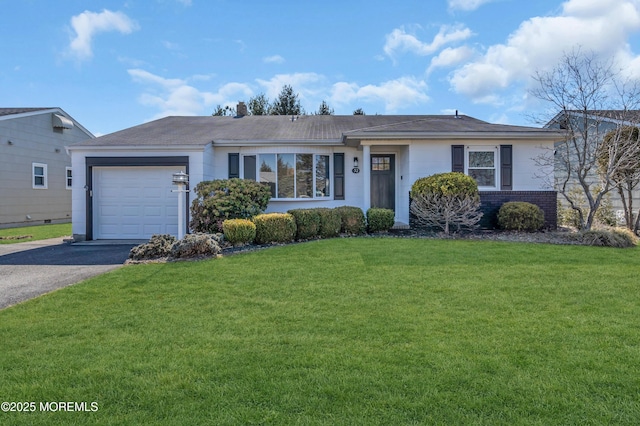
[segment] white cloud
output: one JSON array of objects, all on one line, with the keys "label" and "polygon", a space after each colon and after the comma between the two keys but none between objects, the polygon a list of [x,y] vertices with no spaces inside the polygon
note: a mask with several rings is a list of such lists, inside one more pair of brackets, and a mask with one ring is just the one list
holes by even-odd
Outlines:
[{"label": "white cloud", "polygon": [[447,48],[443,50],[436,56],[432,58],[429,68],[427,69],[427,73],[431,73],[435,68],[450,67],[462,63],[474,55],[475,51],[471,48],[467,46],[463,46],[458,48]]},{"label": "white cloud", "polygon": [[136,22],[132,20],[122,12],[113,12],[106,9],[99,13],[86,11],[71,18],[71,26],[75,34],[70,43],[69,49],[71,53],[80,59],[88,59],[93,56],[92,43],[94,36],[99,33],[112,31],[116,31],[122,34],[129,34],[139,28]]},{"label": "white cloud", "polygon": [[331,98],[331,102],[338,105],[349,104],[355,102],[382,102],[385,106],[385,113],[394,113],[406,107],[418,105],[428,102],[429,98],[426,94],[427,85],[424,81],[418,80],[412,77],[403,77],[398,79],[385,82],[378,85],[367,85],[361,87],[354,83],[341,82],[333,84]]},{"label": "white cloud", "polygon": [[274,56],[270,56],[263,58],[263,62],[268,63],[276,63],[278,64],[283,63],[286,61],[285,60],[282,56],[278,55],[272,55]]},{"label": "white cloud", "polygon": [[168,41],[162,41],[163,46],[167,49],[170,50],[176,50],[180,48],[180,46],[176,43],[175,43]]},{"label": "white cloud", "polygon": [[450,78],[450,83],[454,91],[469,96],[474,102],[499,103],[501,92],[515,84],[528,84],[536,70],[544,70],[555,65],[563,54],[580,46],[599,55],[617,59],[620,66],[624,68],[637,58],[630,53],[628,40],[631,35],[640,31],[640,6],[638,0],[622,0],[615,2],[608,0],[570,0],[563,3],[561,12],[558,16],[534,17],[522,23],[519,28],[510,35],[506,43],[490,46],[481,58],[465,65],[455,71]]},{"label": "white cloud", "polygon": [[459,10],[470,11],[478,9],[482,5],[496,0],[448,0],[449,9],[454,10]]},{"label": "white cloud", "polygon": [[444,46],[448,44],[465,40],[471,37],[473,34],[471,30],[461,25],[447,26],[449,25],[443,25],[430,43],[421,42],[415,35],[410,34],[403,28],[394,29],[391,33],[386,36],[386,42],[383,48],[386,55],[393,58],[399,53],[409,52],[421,56],[426,56],[434,53]]},{"label": "white cloud", "polygon": [[191,6],[192,4],[192,0],[178,0],[178,2],[183,4],[185,6]]},{"label": "white cloud", "polygon": [[138,98],[141,104],[155,108],[159,111],[152,117],[155,119],[172,115],[207,115],[211,113],[214,106],[219,104],[224,106],[228,105],[235,107],[237,101],[249,98],[253,93],[248,85],[241,83],[229,83],[220,87],[217,92],[202,91],[189,84],[187,80],[202,81],[202,75],[197,75],[188,79],[170,79],[162,77],[141,69],[129,69],[128,72],[134,81],[145,86],[145,92]]},{"label": "white cloud", "polygon": [[269,99],[274,100],[281,91],[284,85],[290,85],[299,96],[301,101],[310,100],[314,99],[317,95],[323,91],[323,84],[325,81],[325,77],[316,73],[296,73],[292,74],[277,74],[269,80],[256,79],[259,85],[263,87],[265,94]]}]

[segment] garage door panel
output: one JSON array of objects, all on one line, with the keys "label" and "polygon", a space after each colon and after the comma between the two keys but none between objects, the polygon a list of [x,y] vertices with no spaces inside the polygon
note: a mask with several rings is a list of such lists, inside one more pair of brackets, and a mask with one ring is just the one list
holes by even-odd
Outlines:
[{"label": "garage door panel", "polygon": [[184,167],[152,167],[94,167],[94,239],[148,239],[154,234],[167,234],[177,235],[177,210],[178,194],[170,191],[175,187],[171,184],[173,173],[181,170],[185,172]]}]

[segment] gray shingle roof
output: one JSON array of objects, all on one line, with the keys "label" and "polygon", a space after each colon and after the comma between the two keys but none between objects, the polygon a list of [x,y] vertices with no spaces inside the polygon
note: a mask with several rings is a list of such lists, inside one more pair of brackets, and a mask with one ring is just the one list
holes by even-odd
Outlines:
[{"label": "gray shingle roof", "polygon": [[522,134],[536,134],[543,138],[557,134],[551,130],[531,127],[491,124],[468,116],[414,115],[371,115],[329,116],[313,115],[294,118],[287,116],[256,116],[234,117],[204,116],[171,116],[82,142],[73,146],[202,146],[212,143],[228,144],[248,142],[259,143],[342,143],[347,138],[352,137],[356,139],[378,135],[438,134],[447,133],[500,133],[513,135]]},{"label": "gray shingle roof", "polygon": [[0,116],[14,115],[19,114],[38,111],[45,110],[56,109],[52,107],[47,108],[45,107],[40,107],[38,108],[0,108]]}]

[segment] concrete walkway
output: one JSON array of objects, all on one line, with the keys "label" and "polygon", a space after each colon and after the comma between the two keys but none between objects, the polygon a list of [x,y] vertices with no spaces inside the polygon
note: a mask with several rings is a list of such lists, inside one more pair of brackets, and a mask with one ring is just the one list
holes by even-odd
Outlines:
[{"label": "concrete walkway", "polygon": [[63,237],[46,240],[0,245],[0,310],[7,307],[112,270],[122,266],[128,255],[131,248],[142,242],[133,240],[103,242],[99,241],[80,244],[72,244],[65,242]]}]

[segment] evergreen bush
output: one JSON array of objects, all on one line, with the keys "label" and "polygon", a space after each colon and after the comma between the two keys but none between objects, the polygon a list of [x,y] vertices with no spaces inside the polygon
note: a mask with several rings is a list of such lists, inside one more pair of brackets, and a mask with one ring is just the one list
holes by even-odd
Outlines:
[{"label": "evergreen bush", "polygon": [[394,226],[395,222],[395,215],[393,210],[381,208],[371,208],[367,210],[366,218],[367,216],[367,225],[369,233],[382,232],[386,232]]},{"label": "evergreen bush", "polygon": [[318,234],[321,238],[331,238],[336,237],[340,234],[341,226],[341,215],[337,209],[323,208],[317,208],[316,210],[320,216],[320,228]]},{"label": "evergreen bush", "polygon": [[296,236],[296,240],[305,240],[317,237],[320,229],[320,215],[316,209],[294,209],[288,211],[295,219],[297,229]]},{"label": "evergreen bush", "polygon": [[167,234],[154,234],[148,242],[134,247],[130,251],[129,258],[133,260],[148,260],[168,257],[176,240],[174,236]]},{"label": "evergreen bush", "polygon": [[210,234],[198,233],[193,234],[189,234],[174,243],[171,249],[170,258],[178,259],[181,258],[191,258],[203,256],[214,256],[221,253],[221,249],[217,241],[216,237]]},{"label": "evergreen bush", "polygon": [[296,225],[294,217],[288,213],[270,213],[268,214],[261,214],[254,217],[253,221],[256,227],[256,236],[255,240],[257,244],[274,243],[286,243],[294,240],[296,233]]},{"label": "evergreen bush", "polygon": [[540,230],[544,225],[544,213],[540,207],[534,204],[526,202],[505,202],[500,208],[497,216],[499,228],[507,230],[534,232]]},{"label": "evergreen bush", "polygon": [[347,206],[342,206],[335,209],[340,215],[341,221],[341,225],[340,232],[342,233],[354,235],[364,234],[366,231],[366,227],[365,216],[363,212],[359,207]]},{"label": "evergreen bush", "polygon": [[227,179],[200,182],[195,188],[196,197],[191,206],[191,220],[190,225],[191,229],[196,232],[216,233],[222,231],[222,224],[224,220],[237,218],[248,219],[263,212],[267,207],[271,197],[271,192],[269,186],[252,180],[233,178]]},{"label": "evergreen bush", "polygon": [[226,241],[235,246],[237,246],[251,243],[255,240],[256,234],[256,225],[251,220],[245,219],[228,219],[223,222],[223,230]]}]

